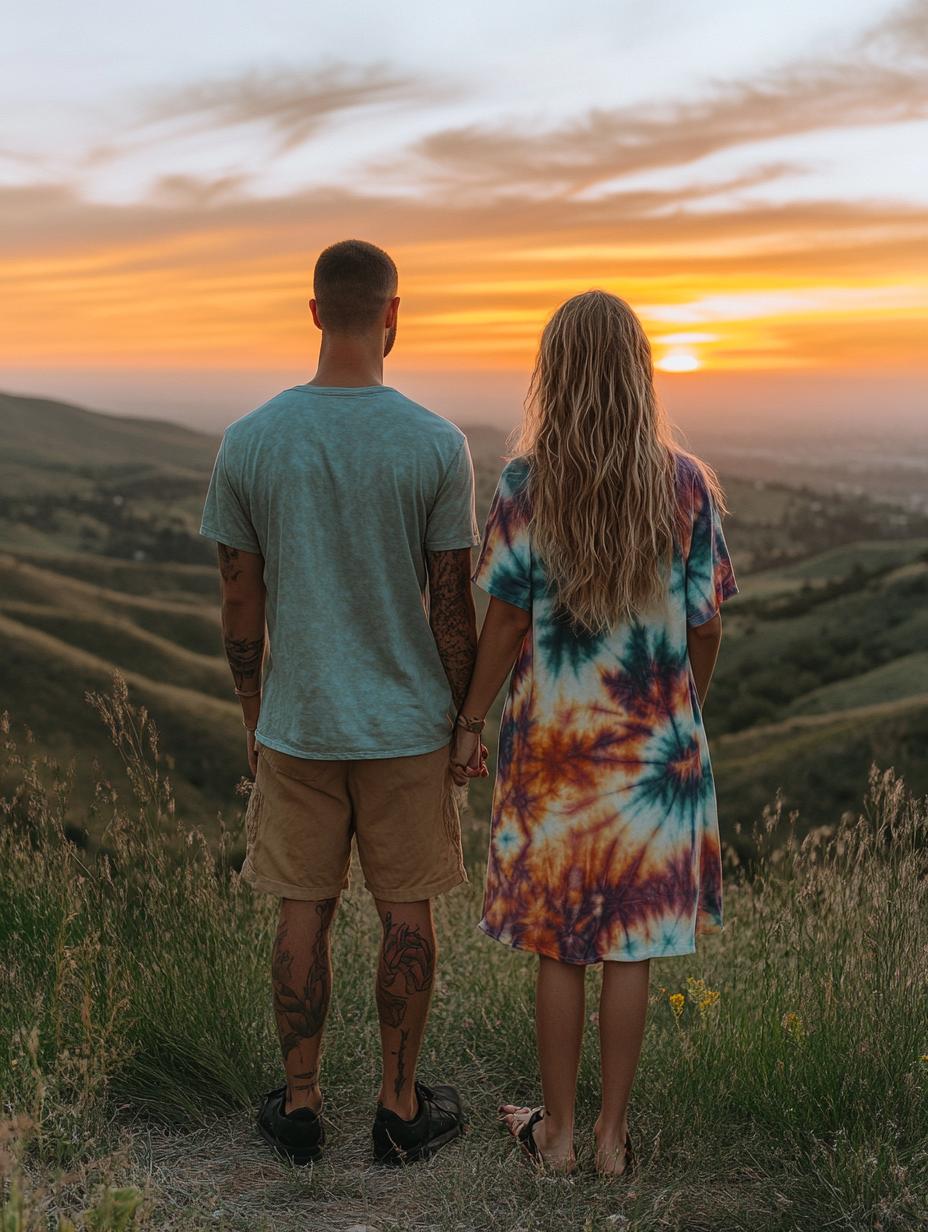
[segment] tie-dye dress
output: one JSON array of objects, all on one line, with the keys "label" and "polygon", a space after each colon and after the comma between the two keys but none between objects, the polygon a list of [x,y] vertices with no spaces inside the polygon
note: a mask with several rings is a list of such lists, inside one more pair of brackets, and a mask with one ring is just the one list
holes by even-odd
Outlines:
[{"label": "tie-dye dress", "polygon": [[670,956],[693,952],[697,933],[719,930],[722,921],[720,848],[714,785],[705,734],[687,652],[687,626],[708,622],[737,590],[719,519],[699,468],[684,456],[677,462],[678,530],[666,613],[601,635],[578,632],[557,615],[545,573],[528,533],[527,462],[518,458],[504,469],[491,509],[474,581],[491,595],[532,612],[532,623],[514,670],[502,718],[482,930],[510,946],[576,964]]}]

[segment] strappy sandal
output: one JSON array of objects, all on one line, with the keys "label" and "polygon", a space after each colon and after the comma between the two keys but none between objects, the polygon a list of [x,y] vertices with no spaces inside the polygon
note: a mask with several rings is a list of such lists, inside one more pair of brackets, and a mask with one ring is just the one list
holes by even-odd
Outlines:
[{"label": "strappy sandal", "polygon": [[609,1170],[601,1170],[597,1169],[602,1177],[612,1180],[620,1180],[629,1175],[637,1169],[638,1163],[637,1158],[630,1135],[627,1131],[624,1145],[625,1157],[625,1165],[621,1174],[618,1174]]},{"label": "strappy sandal", "polygon": [[539,1149],[534,1139],[534,1129],[544,1118],[546,1111],[543,1106],[533,1110],[528,1119],[514,1135],[525,1157],[534,1165],[540,1165],[544,1162]]}]

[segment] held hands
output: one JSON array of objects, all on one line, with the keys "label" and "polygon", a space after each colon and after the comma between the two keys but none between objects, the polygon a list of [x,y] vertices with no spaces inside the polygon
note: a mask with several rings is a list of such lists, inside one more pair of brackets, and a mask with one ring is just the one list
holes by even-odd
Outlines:
[{"label": "held hands", "polygon": [[487,777],[489,773],[486,764],[488,750],[478,734],[469,732],[461,727],[456,727],[450,745],[451,774],[454,781],[458,786],[465,786],[472,778]]}]

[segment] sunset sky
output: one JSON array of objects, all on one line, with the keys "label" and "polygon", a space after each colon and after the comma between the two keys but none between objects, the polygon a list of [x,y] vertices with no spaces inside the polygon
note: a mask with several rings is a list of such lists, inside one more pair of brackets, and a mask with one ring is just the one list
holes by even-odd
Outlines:
[{"label": "sunset sky", "polygon": [[649,329],[658,366],[674,383],[729,380],[732,389],[770,373],[793,382],[918,381],[928,376],[928,1],[858,0],[545,0],[342,2],[307,0],[87,0],[7,0],[0,43],[0,252],[2,259],[0,386],[129,411],[172,402],[190,412],[223,404],[239,415],[277,386],[311,376],[316,342],[306,307],[315,254],[332,240],[358,235],[388,247],[400,267],[403,307],[393,372],[428,388],[485,390],[487,415],[524,380],[544,319],[568,295],[598,285],[628,298]]}]

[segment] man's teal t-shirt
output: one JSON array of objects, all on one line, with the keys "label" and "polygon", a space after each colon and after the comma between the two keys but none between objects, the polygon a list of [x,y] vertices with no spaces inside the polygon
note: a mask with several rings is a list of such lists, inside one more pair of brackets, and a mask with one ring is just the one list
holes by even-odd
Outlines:
[{"label": "man's teal t-shirt", "polygon": [[341,760],[410,756],[434,751],[448,743],[451,733],[451,695],[425,609],[425,552],[470,548],[478,542],[474,511],[473,469],[465,437],[456,427],[388,387],[322,388],[304,385],[286,391],[227,429],[216,461],[200,530],[209,539],[264,557],[269,641],[257,742],[273,749],[303,758]]}]

